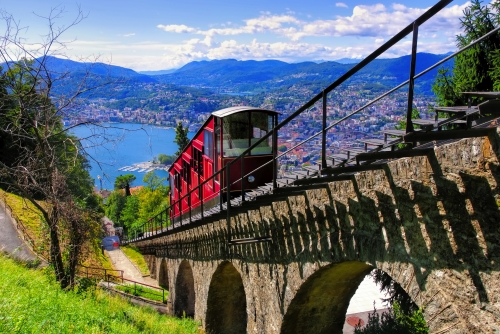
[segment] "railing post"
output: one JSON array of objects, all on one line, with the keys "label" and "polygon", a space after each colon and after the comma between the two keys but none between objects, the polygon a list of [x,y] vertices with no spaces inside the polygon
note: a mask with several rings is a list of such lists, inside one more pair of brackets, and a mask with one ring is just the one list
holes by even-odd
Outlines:
[{"label": "railing post", "polygon": [[227,218],[227,226],[228,244],[231,240],[231,236],[230,211],[231,202],[230,201],[230,164],[226,164],[226,192]]},{"label": "railing post", "polygon": [[[223,208],[223,187],[222,187],[224,183],[222,182],[223,178],[222,170],[223,172],[224,168],[227,168],[227,165],[219,171],[220,182],[219,185],[220,185],[219,194],[220,199],[219,202],[220,211],[222,214]],[[227,181],[226,183],[226,188],[227,186]],[[215,180],[215,177],[214,178]]]},{"label": "railing post", "polygon": [[198,176],[199,198],[201,214],[201,219],[205,218],[204,217],[203,208],[203,191],[201,183],[201,173],[199,169],[198,171]]},{"label": "railing post", "polygon": [[193,222],[192,221],[192,214],[191,209],[192,211],[191,204],[191,199],[192,193],[190,192],[188,192],[188,197],[187,197],[189,213],[189,223]]},{"label": "railing post", "polygon": [[275,114],[273,123],[272,144],[273,164],[273,189],[277,188],[277,137],[277,133],[276,129],[277,121],[277,114],[276,116]]},{"label": "railing post", "polygon": [[[161,211],[160,214],[160,233],[163,232],[163,219],[164,211]],[[165,211],[166,213],[166,208]]]},{"label": "railing post", "polygon": [[245,155],[242,155],[241,158],[241,192],[242,202],[246,201],[245,200],[245,182],[244,175],[245,177],[244,166],[244,161]]},{"label": "railing post", "polygon": [[322,104],[322,161],[321,165],[322,164],[321,168],[325,168],[327,167],[326,156],[326,131],[327,123],[327,95],[326,91],[323,91]]},{"label": "railing post", "polygon": [[179,216],[180,224],[182,227],[182,196],[179,200]]},{"label": "railing post", "polygon": [[407,134],[414,131],[412,120],[413,99],[414,89],[414,81],[416,61],[417,46],[418,36],[418,26],[417,22],[414,22],[413,27],[412,53],[411,57],[410,72],[408,94],[407,116],[406,119],[406,132]]}]

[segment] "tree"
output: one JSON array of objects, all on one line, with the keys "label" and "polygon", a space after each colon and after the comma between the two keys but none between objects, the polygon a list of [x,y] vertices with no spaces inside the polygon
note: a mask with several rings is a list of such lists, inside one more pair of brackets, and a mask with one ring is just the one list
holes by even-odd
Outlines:
[{"label": "tree", "polygon": [[[456,56],[453,68],[440,68],[432,89],[436,95],[436,102],[442,106],[464,105],[468,102],[466,97],[460,92],[473,91],[491,91],[500,89],[500,45],[500,34],[496,33],[467,50]],[[456,36],[456,43],[458,48],[462,48],[497,27],[500,22],[500,2],[496,1],[483,6],[479,0],[473,0],[469,6],[464,10],[464,16],[461,20],[463,34]],[[474,103],[480,102],[477,98]]]},{"label": "tree", "polygon": [[179,122],[176,127],[175,129],[176,133],[176,136],[174,141],[178,146],[178,151],[176,152],[176,156],[179,156],[182,152],[182,150],[186,147],[189,142],[189,139],[187,135],[188,134],[188,130],[187,126],[185,129],[182,125],[182,122]]},{"label": "tree", "polygon": [[389,297],[383,301],[390,304],[389,310],[379,315],[375,308],[373,313],[369,315],[367,324],[362,328],[358,325],[355,330],[355,334],[401,333],[424,334],[428,333],[428,327],[423,316],[422,312],[400,284],[394,281],[388,274],[383,271],[375,268],[370,275],[378,286],[380,286],[380,291],[384,291]]},{"label": "tree", "polygon": [[139,213],[140,202],[138,196],[128,196],[125,203],[124,207],[121,213],[121,222],[122,220],[124,226],[128,229],[132,228],[133,226],[137,221],[139,217],[138,213]]},{"label": "tree", "polygon": [[288,149],[286,145],[281,145],[278,147],[278,151],[281,152],[286,152]]},{"label": "tree", "polygon": [[106,208],[105,212],[107,217],[111,220],[116,223],[121,223],[121,215],[124,208],[126,202],[126,198],[121,193],[117,191],[113,191],[108,197],[106,203]]},{"label": "tree", "polygon": [[396,302],[388,310],[379,315],[374,308],[374,312],[368,315],[368,322],[364,327],[356,326],[354,333],[357,334],[398,334],[402,333],[415,334],[427,334],[429,330],[422,313],[421,310],[417,310],[408,315],[401,311],[400,305]]},{"label": "tree", "polygon": [[176,156],[172,155],[159,154],[157,159],[159,163],[165,165],[173,163],[173,161],[175,161]]},{"label": "tree", "polygon": [[157,189],[153,191],[148,188],[143,188],[139,194],[138,194],[140,202],[139,211],[139,220],[143,222],[148,220],[157,214],[165,210],[166,207],[168,207],[168,196],[161,189]]},{"label": "tree", "polygon": [[157,189],[161,189],[165,188],[164,183],[166,179],[160,177],[156,174],[154,170],[145,174],[144,179],[143,177],[143,182],[146,183],[146,187],[147,187],[153,191]]},{"label": "tree", "polygon": [[64,8],[59,7],[51,10],[48,16],[37,16],[46,20],[48,31],[39,42],[29,42],[23,37],[24,28],[9,14],[0,9],[0,20],[5,31],[0,40],[0,63],[4,64],[0,71],[0,186],[8,191],[15,192],[34,205],[40,212],[50,240],[50,262],[56,277],[62,288],[71,287],[74,283],[76,268],[90,242],[96,239],[100,227],[99,218],[101,211],[99,201],[93,192],[93,181],[87,171],[88,163],[85,150],[77,138],[69,133],[72,127],[64,127],[62,119],[71,116],[73,108],[80,98],[96,87],[88,84],[89,75],[81,73],[81,82],[58,97],[54,92],[54,86],[68,78],[69,72],[60,70],[59,72],[51,71],[48,62],[55,56],[64,57],[63,53],[66,46],[62,41],[62,34],[85,18],[80,8],[74,20],[65,26],[59,26],[55,23],[64,14]]},{"label": "tree", "polygon": [[128,174],[124,175],[121,175],[116,178],[114,184],[114,188],[117,189],[125,189],[125,196],[129,196],[131,195],[130,191],[130,187],[132,183],[136,180],[136,176],[132,174]]}]

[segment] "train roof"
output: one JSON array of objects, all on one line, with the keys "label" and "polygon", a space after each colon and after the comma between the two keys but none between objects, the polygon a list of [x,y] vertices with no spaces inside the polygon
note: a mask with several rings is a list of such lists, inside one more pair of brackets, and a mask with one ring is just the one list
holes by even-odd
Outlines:
[{"label": "train roof", "polygon": [[[195,138],[206,126],[209,122],[212,116],[220,117],[221,118],[237,113],[249,111],[250,112],[255,112],[260,111],[267,112],[273,114],[281,114],[281,113],[271,110],[247,106],[238,106],[226,108],[212,112],[211,117],[208,118],[204,123],[196,132],[193,138]],[[168,169],[169,174],[174,167],[174,164],[181,158],[182,154],[192,143],[193,139],[191,139],[187,145],[183,148],[182,152],[174,161]]]},{"label": "train roof", "polygon": [[231,107],[215,111],[211,114],[214,116],[222,118],[230,115],[242,112],[266,112],[274,114],[279,114],[278,112],[271,110],[264,109],[246,106],[237,106],[235,107]]}]

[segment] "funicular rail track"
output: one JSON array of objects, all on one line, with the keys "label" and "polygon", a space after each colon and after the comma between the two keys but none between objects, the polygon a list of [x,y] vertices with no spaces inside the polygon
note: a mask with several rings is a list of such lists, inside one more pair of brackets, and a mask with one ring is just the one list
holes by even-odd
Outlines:
[{"label": "funicular rail track", "polygon": [[[267,205],[294,196],[300,195],[309,189],[324,187],[326,183],[351,179],[356,172],[379,169],[390,159],[428,155],[436,147],[458,139],[485,136],[496,128],[496,121],[500,116],[500,92],[462,92],[470,99],[467,106],[442,107],[436,106],[434,119],[412,119],[414,81],[425,74],[492,35],[498,33],[499,27],[419,73],[415,75],[418,34],[419,27],[449,4],[453,0],[441,0],[421,16],[285,119],[241,154],[208,179],[193,187],[189,193],[141,226],[140,230],[129,235],[125,243],[151,239],[195,228],[222,219],[230,220],[231,216]],[[360,108],[328,125],[327,120],[327,95],[405,37],[412,33],[412,49],[409,79],[375,98]],[[356,140],[351,147],[345,149],[340,153],[327,156],[327,132],[389,95],[399,90],[408,85],[408,93],[405,130],[383,130],[383,138],[368,138]],[[240,196],[231,197],[230,186],[237,183],[243,183],[251,173],[244,173],[243,161],[246,156],[262,142],[270,139],[276,148],[279,130],[320,101],[322,105],[322,130],[294,145],[279,155],[273,149],[273,159],[264,165],[273,164],[273,181],[252,191],[245,191],[243,185]],[[278,177],[278,160],[294,150],[321,135],[321,162]],[[210,198],[202,199],[202,187],[216,178],[223,175],[230,181],[231,165],[240,160],[242,166],[239,179],[220,189],[218,205],[207,209],[203,205]],[[199,196],[200,202],[189,204],[200,206],[201,210],[194,215],[190,209],[181,212],[179,219],[172,223],[170,219],[170,209],[196,192]],[[262,235],[251,238],[233,238],[228,227],[228,245],[258,242],[267,242],[272,240],[269,235]],[[479,98],[485,101],[476,106],[471,105],[472,98]],[[231,200],[223,202],[224,195]]]}]

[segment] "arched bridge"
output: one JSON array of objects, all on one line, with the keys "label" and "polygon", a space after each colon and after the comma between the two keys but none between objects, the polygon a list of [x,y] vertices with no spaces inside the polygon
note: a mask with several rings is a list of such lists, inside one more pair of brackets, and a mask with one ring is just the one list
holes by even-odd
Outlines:
[{"label": "arched bridge", "polygon": [[232,216],[230,223],[231,236],[243,239],[270,236],[269,242],[227,245],[228,225],[225,218],[183,231],[134,242],[149,259],[151,268],[161,284],[169,288],[174,312],[179,315],[186,314],[200,320],[209,333],[341,333],[349,301],[363,277],[373,268],[379,268],[391,276],[424,311],[424,315],[432,333],[470,333],[491,332],[500,329],[500,194],[498,186],[500,182],[500,137],[494,129],[490,136],[465,139],[437,147],[427,156],[405,158],[388,162],[382,169],[356,173],[348,180],[319,183],[309,189]]}]

